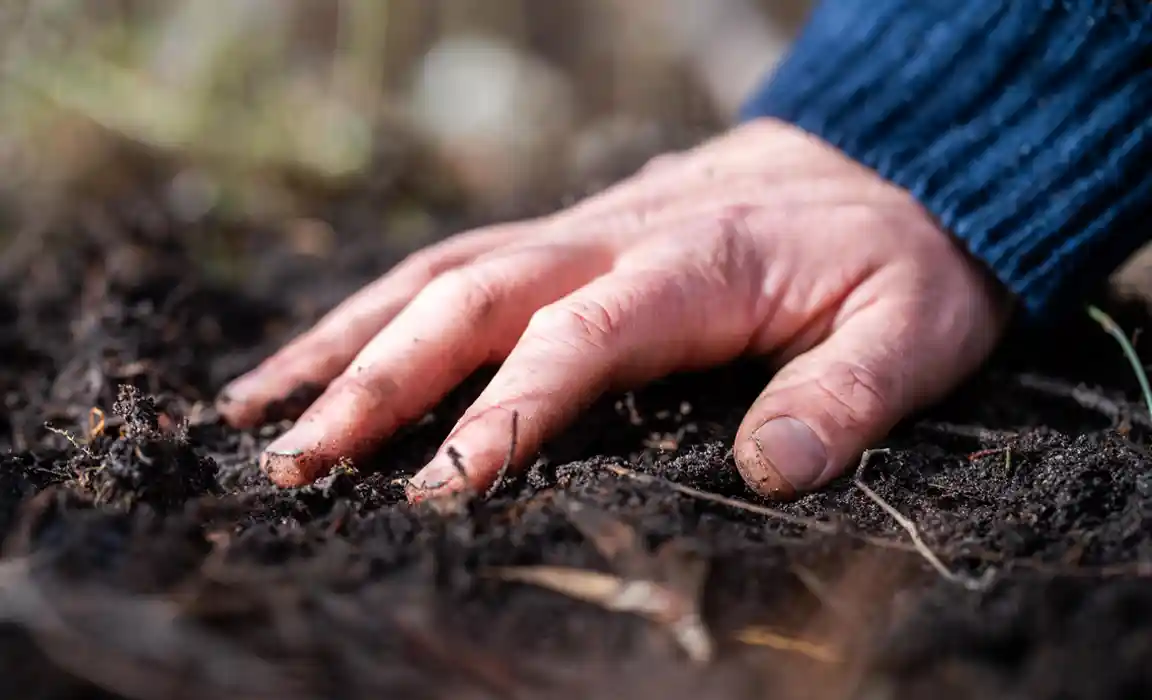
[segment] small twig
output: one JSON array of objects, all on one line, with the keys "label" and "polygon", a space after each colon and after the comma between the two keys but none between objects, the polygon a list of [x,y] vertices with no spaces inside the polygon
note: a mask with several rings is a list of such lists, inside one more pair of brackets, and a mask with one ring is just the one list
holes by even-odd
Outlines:
[{"label": "small twig", "polygon": [[983,587],[983,584],[972,585],[972,580],[955,573],[946,566],[924,542],[916,525],[885,501],[858,478],[854,483],[866,496],[874,502],[899,524],[910,536],[918,551],[940,575],[948,581],[960,584],[973,590],[977,590]]},{"label": "small twig", "polygon": [[1088,314],[1110,335],[1117,341],[1133,369],[1142,391],[1150,418],[1152,418],[1152,389],[1141,361],[1134,347],[1120,326],[1107,313],[1095,306],[1089,305],[1087,309]]},{"label": "small twig", "polygon": [[463,459],[461,453],[453,446],[449,445],[446,449],[446,453],[451,463],[457,472],[458,476],[466,483],[470,482],[469,481],[467,473],[463,463]]},{"label": "small twig", "polygon": [[891,454],[890,448],[877,448],[875,449],[867,450],[862,453],[860,460],[855,471],[854,480],[861,480],[866,469],[870,462],[872,457],[878,454]]},{"label": "small twig", "polygon": [[801,654],[814,660],[826,663],[840,663],[843,658],[831,647],[801,639],[786,636],[765,628],[757,627],[750,627],[740,631],[737,635],[738,640],[749,645],[766,647],[781,651],[787,651]]},{"label": "small twig", "polygon": [[662,485],[684,495],[772,518],[818,531],[825,534],[833,535],[842,533],[841,529],[828,522],[789,513],[768,507],[754,504],[713,493],[704,491],[655,476],[634,471],[619,465],[608,464],[604,468],[617,475],[635,480],[641,483],[656,484]]},{"label": "small twig", "polygon": [[914,552],[916,548],[906,543],[842,529],[833,523],[808,517],[791,514],[780,510],[701,490],[659,477],[634,471],[620,465],[608,464],[603,468],[617,475],[631,479],[644,484],[653,484],[663,486],[683,495],[700,500],[715,503],[743,511],[764,516],[806,528],[830,536],[846,536],[882,548]]},{"label": "small twig", "polygon": [[501,488],[513,461],[518,442],[518,435],[519,413],[514,410],[511,415],[511,423],[509,448],[504,461],[501,466],[498,472],[495,480],[486,493],[485,498],[492,498]]},{"label": "small twig", "polygon": [[861,477],[870,457],[879,450],[865,451],[853,482],[865,495],[875,503],[909,534],[917,551],[944,579],[962,586],[969,590],[977,591],[986,588],[990,581],[991,567],[984,579],[976,579],[954,572],[945,565],[924,541],[916,524],[897,510],[865,484]]},{"label": "small twig", "polygon": [[[846,536],[880,548],[919,554],[923,554],[920,547],[909,543],[837,528],[832,523],[790,514],[770,508],[700,490],[652,475],[640,473],[619,465],[609,464],[602,467],[619,476],[631,479],[643,484],[662,486],[686,496],[781,520],[809,528],[822,534]],[[1033,571],[1055,575],[1110,578],[1134,576],[1142,578],[1152,578],[1152,566],[1145,563],[1115,565],[1110,567],[1074,568],[1058,567],[1027,559],[1019,560],[1007,560],[997,552],[979,551],[946,555],[954,557],[975,559],[987,564],[1008,564]],[[989,569],[986,580],[977,580],[982,588],[988,585],[993,570]]]},{"label": "small twig", "polygon": [[995,442],[1018,437],[1019,433],[1012,431],[991,429],[980,426],[974,426],[941,422],[933,422],[923,421],[914,425],[913,427],[938,433],[973,439],[985,442]]},{"label": "small twig", "polygon": [[1119,402],[1083,385],[1075,385],[1060,379],[1029,373],[1015,375],[1014,382],[1023,388],[1060,398],[1071,399],[1085,409],[1100,413],[1114,422],[1119,422],[1126,417],[1143,427],[1152,429],[1152,418],[1142,412],[1133,411],[1126,403]]}]

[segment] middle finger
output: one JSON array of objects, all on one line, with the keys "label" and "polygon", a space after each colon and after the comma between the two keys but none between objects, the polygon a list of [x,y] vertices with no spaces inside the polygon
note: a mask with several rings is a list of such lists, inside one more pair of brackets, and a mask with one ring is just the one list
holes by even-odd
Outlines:
[{"label": "middle finger", "polygon": [[610,268],[611,256],[591,245],[545,245],[517,249],[446,273],[427,286],[382,332],[372,339],[289,432],[270,445],[262,461],[270,477],[280,486],[296,486],[315,480],[342,457],[360,458],[402,425],[426,413],[450,391],[483,364],[498,359],[509,350],[535,310],[567,294]]}]

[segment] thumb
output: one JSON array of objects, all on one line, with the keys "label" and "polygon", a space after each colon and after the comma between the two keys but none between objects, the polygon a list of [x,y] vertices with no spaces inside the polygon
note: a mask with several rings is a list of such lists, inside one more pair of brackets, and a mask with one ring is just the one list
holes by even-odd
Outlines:
[{"label": "thumb", "polygon": [[944,394],[984,357],[980,356],[963,363],[958,351],[963,342],[947,343],[949,333],[918,334],[905,314],[875,307],[851,317],[823,342],[790,362],[775,376],[748,412],[737,434],[733,452],[739,470],[750,487],[769,498],[788,499],[821,486],[842,473],[861,453],[886,435],[905,415]]}]

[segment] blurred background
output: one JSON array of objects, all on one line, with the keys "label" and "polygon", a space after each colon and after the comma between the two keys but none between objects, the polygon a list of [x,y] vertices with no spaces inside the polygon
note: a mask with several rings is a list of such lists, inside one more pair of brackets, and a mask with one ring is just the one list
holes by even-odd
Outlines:
[{"label": "blurred background", "polygon": [[89,201],[105,201],[146,188],[152,203],[177,219],[273,225],[318,252],[331,243],[331,203],[352,199],[379,204],[366,216],[383,217],[379,228],[420,242],[434,205],[495,217],[563,200],[622,176],[659,151],[691,144],[726,125],[748,92],[781,55],[807,11],[807,0],[5,0],[0,9],[0,244],[31,237]]},{"label": "blurred background", "polygon": [[[725,127],[746,95],[783,55],[814,0],[5,0],[0,3],[0,284],[22,275],[51,239],[81,230],[88,240],[110,240],[125,228],[177,230],[216,272],[230,277],[244,274],[242,252],[263,256],[273,246],[322,260],[364,236],[383,237],[409,250],[471,223],[548,211],[629,173],[656,153],[688,146]],[[1117,276],[1123,287],[1152,288],[1152,247]]]}]

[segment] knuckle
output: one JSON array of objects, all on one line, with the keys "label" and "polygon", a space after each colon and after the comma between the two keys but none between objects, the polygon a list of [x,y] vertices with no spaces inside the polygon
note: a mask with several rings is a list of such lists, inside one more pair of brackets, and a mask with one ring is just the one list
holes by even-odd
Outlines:
[{"label": "knuckle", "polygon": [[745,327],[756,325],[757,310],[762,294],[764,271],[759,261],[764,258],[756,250],[757,243],[749,228],[749,207],[733,206],[725,209],[711,221],[709,229],[690,252],[689,267],[711,293],[710,297],[726,300],[721,317]]},{"label": "knuckle", "polygon": [[715,217],[713,225],[704,242],[706,246],[704,261],[722,274],[729,274],[733,268],[745,263],[751,259],[753,242],[749,220],[751,207],[744,205],[729,205],[721,209]]},{"label": "knuckle", "polygon": [[654,210],[649,205],[631,205],[600,208],[589,208],[583,216],[569,221],[570,226],[574,221],[581,230],[596,229],[603,231],[610,232],[613,237],[617,238],[646,233],[652,229]]},{"label": "knuckle", "polygon": [[531,336],[548,342],[561,342],[584,348],[604,348],[611,344],[613,338],[618,334],[619,326],[618,314],[613,313],[605,304],[589,299],[569,299],[543,307],[534,314],[530,322],[528,331]]},{"label": "knuckle", "polygon": [[893,393],[891,383],[883,380],[878,374],[852,362],[839,362],[830,367],[815,380],[816,388],[828,399],[829,415],[846,430],[866,430],[874,422],[890,414]]},{"label": "knuckle", "polygon": [[318,382],[336,376],[341,368],[341,363],[346,363],[352,350],[343,336],[328,332],[328,327],[319,325],[307,331],[280,349],[260,364],[259,371],[280,385],[298,384],[307,381]]},{"label": "knuckle", "polygon": [[403,259],[397,267],[397,271],[401,271],[406,273],[429,278],[434,278],[443,272],[449,267],[442,243],[432,245],[413,252]]},{"label": "knuckle", "polygon": [[260,370],[270,376],[276,377],[283,383],[293,383],[322,364],[327,364],[328,358],[335,354],[330,345],[330,341],[321,336],[309,334],[300,337],[297,341],[284,347],[262,363]]},{"label": "knuckle", "polygon": [[379,410],[390,405],[394,400],[397,389],[395,382],[378,376],[368,376],[364,373],[353,370],[336,378],[329,387],[328,391],[331,395],[341,397],[342,401],[350,403],[358,410]]},{"label": "knuckle", "polygon": [[[423,247],[407,255],[397,267],[409,274],[433,279],[464,264],[481,252],[496,247],[496,239],[510,230],[511,224],[477,229],[457,234]],[[526,222],[519,226],[528,226]]]},{"label": "knuckle", "polygon": [[836,214],[838,221],[838,227],[850,236],[856,236],[865,232],[871,235],[890,235],[889,231],[902,229],[899,221],[894,220],[892,213],[871,203],[854,202],[840,205]]},{"label": "knuckle", "polygon": [[734,202],[721,207],[716,217],[717,225],[714,237],[726,241],[738,237],[746,236],[749,229],[749,218],[754,207],[749,204]]},{"label": "knuckle", "polygon": [[469,322],[478,323],[485,321],[497,306],[500,295],[495,282],[489,275],[471,266],[466,266],[450,270],[440,275],[430,283],[426,289],[426,294],[433,300],[437,307],[455,309],[468,318]]},{"label": "knuckle", "polygon": [[642,167],[640,173],[653,173],[662,171],[674,166],[684,161],[684,154],[672,152],[657,155],[648,160]]}]

